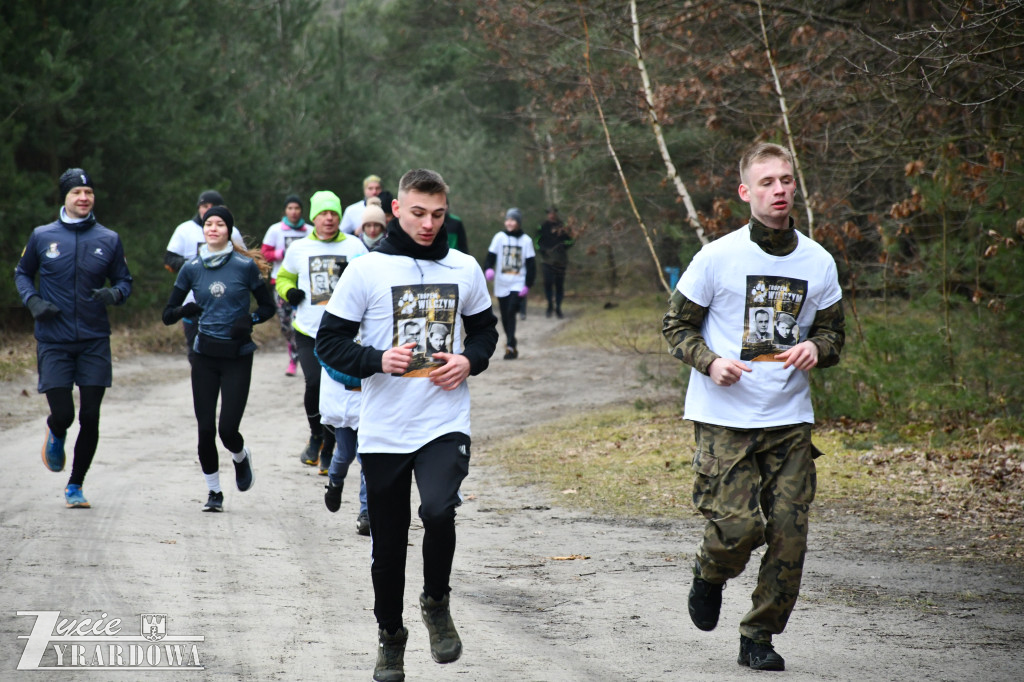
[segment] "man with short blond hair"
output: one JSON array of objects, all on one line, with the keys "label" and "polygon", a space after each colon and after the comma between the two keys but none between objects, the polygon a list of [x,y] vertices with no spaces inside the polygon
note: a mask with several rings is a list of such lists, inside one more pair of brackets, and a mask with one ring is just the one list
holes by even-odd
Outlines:
[{"label": "man with short blond hair", "polygon": [[381,177],[372,174],[363,179],[362,185],[364,198],[346,207],[342,215],[340,229],[344,233],[359,236],[361,232],[362,218],[368,199],[380,195],[382,191]]},{"label": "man with short blond hair", "polygon": [[[806,548],[809,506],[814,499],[816,480],[811,432],[814,418],[810,395],[809,371],[837,364],[845,338],[842,299],[834,258],[817,243],[796,231],[790,215],[795,193],[792,153],[782,146],[764,143],[751,147],[741,159],[739,197],[750,206],[750,223],[702,248],[689,265],[673,292],[662,326],[673,356],[692,366],[683,417],[694,422],[696,449],[692,464],[695,474],[693,501],[706,519],[703,538],[697,552],[688,606],[692,621],[700,630],[712,630],[718,624],[725,581],[740,575],[754,550],[766,543],[751,609],[740,622],[740,664],[761,670],[784,670],[784,659],[773,650],[772,637],[784,630],[798,597]],[[751,325],[767,324],[769,308],[777,319],[795,323],[784,342],[764,339]]]}]

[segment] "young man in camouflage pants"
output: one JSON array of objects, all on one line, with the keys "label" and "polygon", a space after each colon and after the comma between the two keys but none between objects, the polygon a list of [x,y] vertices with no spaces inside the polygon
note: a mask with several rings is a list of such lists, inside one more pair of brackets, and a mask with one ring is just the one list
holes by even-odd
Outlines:
[{"label": "young man in camouflage pants", "polygon": [[[724,584],[742,572],[754,549],[767,544],[752,599],[753,607],[740,622],[740,664],[759,670],[784,670],[784,659],[773,650],[772,636],[783,632],[798,595],[806,549],[809,507],[815,495],[816,479],[811,431],[814,420],[808,377],[811,368],[836,365],[845,339],[841,295],[834,259],[820,245],[796,231],[790,218],[795,190],[792,154],[784,146],[762,143],[747,150],[740,163],[739,198],[751,205],[750,223],[704,247],[692,260],[672,295],[662,328],[673,355],[692,367],[683,417],[694,422],[696,436],[694,502],[708,521],[697,553],[689,602],[690,617],[698,628],[709,632],[718,624]],[[797,320],[790,337],[758,340],[757,322],[767,312],[773,325],[778,316]]]}]

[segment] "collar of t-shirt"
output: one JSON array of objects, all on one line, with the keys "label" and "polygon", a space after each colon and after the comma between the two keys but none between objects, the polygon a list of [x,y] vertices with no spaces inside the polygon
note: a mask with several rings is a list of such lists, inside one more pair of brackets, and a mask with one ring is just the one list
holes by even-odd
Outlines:
[{"label": "collar of t-shirt", "polygon": [[750,231],[750,238],[761,250],[770,255],[778,257],[789,255],[796,249],[798,241],[792,216],[789,220],[788,228],[780,230],[769,228],[752,216],[749,223]]},{"label": "collar of t-shirt", "polygon": [[330,239],[326,240],[321,239],[318,235],[315,228],[309,232],[309,238],[314,239],[312,240],[328,243],[344,241],[349,235],[343,232],[339,229],[335,236]]}]

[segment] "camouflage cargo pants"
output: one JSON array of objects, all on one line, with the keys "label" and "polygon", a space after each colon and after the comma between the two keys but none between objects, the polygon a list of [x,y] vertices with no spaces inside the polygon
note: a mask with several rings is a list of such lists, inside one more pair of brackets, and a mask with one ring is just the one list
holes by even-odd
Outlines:
[{"label": "camouflage cargo pants", "polygon": [[696,506],[707,520],[696,563],[700,577],[713,583],[720,583],[740,575],[754,549],[767,544],[752,597],[753,606],[740,622],[740,634],[756,640],[769,640],[784,629],[798,596],[807,544],[808,512],[816,491],[816,471],[812,456],[810,424],[743,430],[695,422],[696,450],[692,466],[696,473],[693,497]]}]

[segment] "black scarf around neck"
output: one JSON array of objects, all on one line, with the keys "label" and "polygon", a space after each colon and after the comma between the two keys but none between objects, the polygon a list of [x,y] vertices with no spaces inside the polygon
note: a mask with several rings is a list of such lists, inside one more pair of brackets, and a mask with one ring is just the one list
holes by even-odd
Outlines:
[{"label": "black scarf around neck", "polygon": [[431,244],[427,246],[420,245],[407,234],[395,218],[388,224],[387,235],[381,242],[376,250],[387,255],[401,255],[421,260],[440,260],[447,256],[449,250],[447,230],[443,225]]}]

